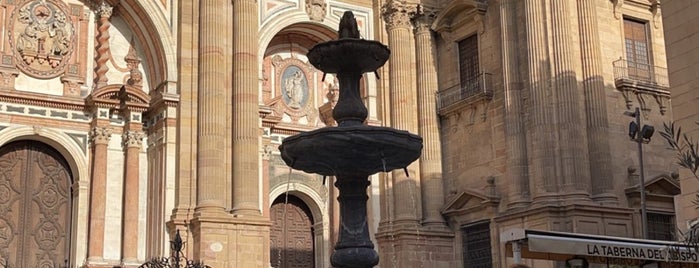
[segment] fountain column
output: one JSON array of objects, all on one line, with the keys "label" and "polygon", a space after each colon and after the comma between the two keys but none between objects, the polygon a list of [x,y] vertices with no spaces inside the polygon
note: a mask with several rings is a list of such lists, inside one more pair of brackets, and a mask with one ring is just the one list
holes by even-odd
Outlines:
[{"label": "fountain column", "polygon": [[419,160],[422,195],[429,198],[423,198],[423,222],[425,226],[445,227],[445,221],[440,212],[444,202],[444,194],[442,174],[441,149],[435,98],[435,93],[438,87],[435,56],[436,54],[433,35],[430,26],[435,18],[433,13],[428,12],[422,14],[414,20],[415,28],[416,52],[416,70],[420,77],[417,81],[417,89],[419,128],[418,134],[423,138],[423,152]]},{"label": "fountain column", "polygon": [[[390,105],[392,109],[390,115],[392,127],[411,132],[418,132],[417,105],[417,96],[415,68],[414,45],[415,40],[412,32],[411,17],[416,12],[416,7],[399,0],[390,0],[383,6],[382,11],[388,34],[388,44],[392,54],[389,61]],[[413,163],[407,167],[408,177],[403,170],[392,171],[394,199],[394,217],[393,222],[397,225],[411,226],[415,228],[419,224],[421,208],[421,195],[418,187],[420,183],[419,179],[420,171],[419,163]]]},{"label": "fountain column", "polygon": [[587,138],[582,129],[586,128],[582,112],[581,94],[578,89],[575,60],[578,57],[571,36],[572,29],[570,17],[570,1],[551,1],[551,13],[552,29],[554,89],[556,93],[557,110],[557,116],[554,122],[558,122],[558,138],[560,150],[559,156],[561,172],[562,186],[559,190],[566,196],[573,199],[589,200],[590,176],[590,170],[587,151]]},{"label": "fountain column", "polygon": [[511,183],[511,187],[508,207],[513,208],[523,207],[528,204],[530,196],[526,143],[524,124],[524,114],[522,108],[522,95],[523,85],[520,81],[519,72],[518,47],[520,43],[516,37],[517,31],[515,8],[514,0],[503,0],[500,6],[500,10],[503,57],[503,79],[505,90],[505,137],[507,145],[507,176]]},{"label": "fountain column", "polygon": [[583,84],[585,104],[588,145],[588,157],[590,161],[591,192],[593,200],[601,203],[618,204],[618,198],[613,192],[610,149],[608,139],[609,134],[603,73],[602,69],[600,41],[595,1],[577,0],[581,43]]},{"label": "fountain column", "polygon": [[548,50],[547,32],[544,3],[538,0],[525,0],[525,18],[526,22],[528,67],[530,80],[528,86],[531,98],[531,164],[529,172],[533,185],[530,185],[534,202],[545,202],[557,198],[556,167],[551,124],[553,119],[549,110],[551,92],[550,83],[550,66]]}]

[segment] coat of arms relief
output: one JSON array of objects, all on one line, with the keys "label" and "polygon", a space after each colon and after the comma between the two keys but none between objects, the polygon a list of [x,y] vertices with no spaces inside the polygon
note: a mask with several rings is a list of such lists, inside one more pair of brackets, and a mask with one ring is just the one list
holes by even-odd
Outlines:
[{"label": "coat of arms relief", "polygon": [[63,74],[73,48],[75,31],[71,19],[68,15],[67,8],[64,3],[47,0],[35,0],[26,2],[15,9],[12,15],[10,41],[16,61],[17,67],[26,73],[37,78],[48,79]]}]

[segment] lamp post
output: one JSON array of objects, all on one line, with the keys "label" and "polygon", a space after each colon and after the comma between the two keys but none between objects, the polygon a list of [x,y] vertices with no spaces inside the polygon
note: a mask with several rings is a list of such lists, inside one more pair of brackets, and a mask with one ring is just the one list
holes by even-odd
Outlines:
[{"label": "lamp post", "polygon": [[642,239],[648,239],[647,218],[646,204],[645,187],[643,152],[643,143],[648,143],[654,132],[654,127],[645,124],[641,129],[641,117],[640,110],[637,106],[633,113],[628,111],[623,114],[636,118],[629,124],[629,135],[631,139],[637,142],[638,146],[638,151],[640,175],[639,187],[641,202],[641,215]]}]

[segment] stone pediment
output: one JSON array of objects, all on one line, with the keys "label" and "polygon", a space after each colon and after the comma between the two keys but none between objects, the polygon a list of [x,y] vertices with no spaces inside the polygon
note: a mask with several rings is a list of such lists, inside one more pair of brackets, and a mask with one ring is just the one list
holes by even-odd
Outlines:
[{"label": "stone pediment", "polygon": [[500,202],[500,197],[496,195],[488,195],[474,191],[468,190],[459,193],[450,198],[442,210],[442,214],[446,216],[458,215],[475,211],[481,211],[487,208],[494,208],[498,206]]},{"label": "stone pediment", "polygon": [[94,91],[87,97],[86,102],[90,105],[107,108],[124,108],[121,106],[125,106],[131,109],[144,111],[148,109],[150,101],[150,96],[143,91],[135,87],[127,85],[120,85],[117,84],[105,86]]},{"label": "stone pediment", "polygon": [[[649,180],[645,181],[645,189],[648,194],[662,196],[672,196],[680,194],[680,187],[678,182],[674,179],[666,174],[662,174],[653,178]],[[633,185],[633,186],[626,188],[625,193],[626,191],[627,196],[639,193],[638,184]]]}]

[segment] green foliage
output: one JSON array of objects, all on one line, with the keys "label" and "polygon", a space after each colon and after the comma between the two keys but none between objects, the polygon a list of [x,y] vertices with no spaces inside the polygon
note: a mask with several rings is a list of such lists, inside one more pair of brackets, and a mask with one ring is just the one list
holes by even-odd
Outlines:
[{"label": "green foliage", "polygon": [[[695,141],[685,133],[682,133],[680,126],[676,127],[674,122],[669,123],[671,124],[664,123],[664,131],[660,132],[660,135],[667,141],[670,146],[677,154],[677,164],[681,167],[690,171],[697,180],[699,180],[699,143],[695,143]],[[680,231],[680,235],[684,238],[685,243],[689,246],[699,250],[699,224],[694,224],[684,233]],[[692,204],[699,210],[699,193],[695,193],[694,201],[692,199]]]},{"label": "green foliage", "polygon": [[[675,123],[671,122],[670,124],[664,123],[664,131],[660,132],[660,135],[667,141],[671,148],[677,152],[677,164],[681,167],[690,170],[696,179],[699,180],[699,175],[697,171],[699,171],[699,143],[695,143],[693,139],[681,131],[681,127],[675,127]],[[695,199],[696,203],[699,199]]]}]

